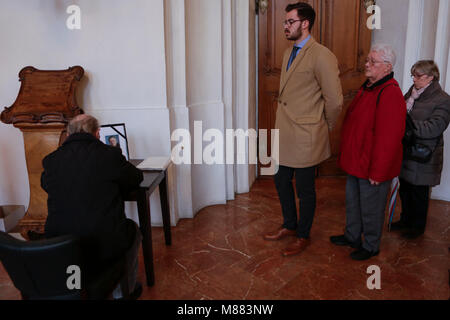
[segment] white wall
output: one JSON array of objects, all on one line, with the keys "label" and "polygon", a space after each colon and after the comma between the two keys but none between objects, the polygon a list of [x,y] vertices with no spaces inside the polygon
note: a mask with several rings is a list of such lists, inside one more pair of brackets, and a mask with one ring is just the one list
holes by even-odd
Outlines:
[{"label": "white wall", "polygon": [[423,23],[422,41],[422,45],[420,51],[422,59],[434,59],[436,40],[436,26],[438,14],[439,6],[439,0],[427,0],[425,5],[423,9],[423,21],[432,23]]},{"label": "white wall", "polygon": [[[249,192],[249,175],[247,166],[195,164],[194,152],[197,148],[200,152],[212,142],[195,143],[195,139],[200,137],[209,129],[218,129],[224,137],[225,129],[248,128],[249,105],[256,102],[249,95],[249,72],[251,57],[249,50],[249,17],[255,10],[251,11],[250,0],[191,0],[187,1],[177,0],[165,1],[166,15],[172,19],[176,17],[176,21],[166,21],[166,43],[168,79],[168,96],[169,106],[174,106],[171,110],[171,128],[189,128],[192,140],[192,159],[193,165],[177,167],[178,204],[181,217],[190,217],[206,206],[223,203],[234,198],[234,192]],[[202,121],[202,132],[195,130],[196,121]],[[227,150],[221,150],[225,160]],[[190,199],[188,191],[192,190]],[[185,30],[181,25],[184,21]]]},{"label": "white wall", "polygon": [[[218,129],[223,133],[225,124],[222,79],[222,0],[191,0],[186,2],[186,30],[187,88],[187,101],[190,117],[190,128],[191,134],[195,134],[194,121],[203,121],[203,133],[209,129]],[[226,182],[225,165],[192,164],[192,201],[194,213],[207,206],[226,202]],[[205,143],[198,146],[203,150],[209,143]],[[196,147],[193,142],[192,150],[194,155]]]},{"label": "white wall", "polygon": [[[22,1],[0,0],[0,106],[11,106],[19,91],[18,73],[23,67],[31,65],[39,69],[65,69],[70,66],[81,65],[85,70],[85,76],[80,85],[78,100],[81,107],[88,113],[97,117],[102,124],[125,122],[130,143],[129,148],[131,158],[143,158],[153,155],[170,155],[170,126],[166,98],[163,0],[134,0],[130,1],[116,0],[44,0]],[[0,123],[0,204],[17,204],[28,205],[29,197],[28,182],[24,155],[22,134],[12,126]],[[81,30],[69,30],[66,26],[67,15],[66,8],[72,4],[77,4],[81,9]],[[160,221],[159,201],[152,199],[154,222]],[[135,209],[131,213],[135,216]]]},{"label": "white wall", "polygon": [[[186,41],[185,0],[164,0],[165,22],[166,70],[167,90],[167,99],[170,112],[170,117],[171,133],[178,129],[182,129],[189,130],[189,109],[187,108],[186,67]],[[188,164],[182,164],[173,167],[174,171],[174,180],[175,196],[172,200],[176,208],[174,213],[180,218],[192,218],[194,215],[192,204],[191,166]],[[173,147],[179,143],[174,141],[171,146]]]},{"label": "white wall", "polygon": [[[437,19],[432,20],[436,22],[436,44],[435,48],[434,59],[440,68],[441,78],[440,82],[443,89],[450,94],[450,23],[448,19],[450,15],[450,0],[439,0],[439,7]],[[433,189],[432,196],[434,198],[450,201],[450,128],[448,128],[444,135],[444,166],[441,178],[441,185]]]},{"label": "white wall", "polygon": [[405,45],[407,30],[407,25],[408,21],[407,17],[410,0],[379,0],[375,2],[381,7],[381,30],[374,30],[372,39],[372,43],[385,43],[391,45],[397,54],[397,62],[394,68],[395,79],[398,81],[401,88],[403,83],[404,60],[405,52]]},{"label": "white wall", "polygon": [[[424,59],[434,59],[440,68],[441,74],[441,85],[446,92],[450,93],[450,54],[449,50],[450,26],[448,19],[450,13],[449,0],[378,0],[377,4],[381,7],[382,21],[382,29],[373,31],[373,42],[384,42],[392,45],[397,54],[397,63],[395,67],[395,76],[405,94],[412,84],[410,76],[410,69],[416,61]],[[432,198],[450,201],[450,128],[444,134],[445,149],[444,164],[440,186],[433,188]]]},{"label": "white wall", "polygon": [[[254,107],[255,94],[249,97],[249,28],[250,0],[38,0],[22,1],[0,0],[0,104],[11,106],[19,90],[17,75],[23,66],[32,65],[41,69],[65,69],[70,66],[82,65],[86,73],[79,86],[78,103],[86,112],[97,117],[102,124],[126,122],[131,158],[138,158],[170,154],[171,148],[170,133],[177,128],[189,129],[194,135],[194,121],[203,121],[203,133],[210,128],[218,129],[222,132],[227,128],[235,128],[237,122],[240,128],[247,129],[249,105]],[[191,218],[205,206],[223,203],[233,198],[236,190],[247,192],[249,187],[248,169],[238,171],[234,166],[195,164],[173,167],[169,190],[172,222],[176,223],[179,218]],[[0,204],[28,204],[29,194],[22,135],[19,130],[9,125],[0,124]],[[81,30],[68,30],[66,8],[74,3],[81,8]],[[152,225],[162,224],[157,191],[151,198]],[[126,211],[136,220],[136,205],[127,204]],[[210,143],[203,143],[202,148]]]}]

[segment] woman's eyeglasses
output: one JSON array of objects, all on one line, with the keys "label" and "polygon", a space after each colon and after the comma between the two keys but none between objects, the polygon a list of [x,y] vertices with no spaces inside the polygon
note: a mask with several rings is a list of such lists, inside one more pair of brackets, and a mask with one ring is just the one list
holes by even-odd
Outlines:
[{"label": "woman's eyeglasses", "polygon": [[414,79],[414,78],[419,79],[426,75],[427,74],[411,74],[411,78]]}]

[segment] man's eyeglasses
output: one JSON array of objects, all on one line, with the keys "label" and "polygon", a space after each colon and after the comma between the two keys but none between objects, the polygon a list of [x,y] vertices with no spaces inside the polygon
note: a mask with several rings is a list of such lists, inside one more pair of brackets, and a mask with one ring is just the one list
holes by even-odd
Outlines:
[{"label": "man's eyeglasses", "polygon": [[283,21],[283,27],[286,26],[290,27],[291,26],[296,22],[300,22],[298,21],[302,22],[305,20],[303,19],[296,20],[290,19],[288,20]]},{"label": "man's eyeglasses", "polygon": [[387,61],[378,61],[371,59],[366,59],[365,62],[371,64],[369,65],[374,65],[378,63],[390,63]]}]

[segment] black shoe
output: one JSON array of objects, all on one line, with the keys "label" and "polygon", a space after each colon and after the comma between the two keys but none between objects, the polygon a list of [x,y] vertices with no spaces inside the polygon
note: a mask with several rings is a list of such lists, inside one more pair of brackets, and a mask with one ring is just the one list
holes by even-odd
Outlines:
[{"label": "black shoe", "polygon": [[390,231],[399,231],[404,230],[408,228],[407,225],[402,221],[400,220],[391,224]]},{"label": "black shoe", "polygon": [[415,239],[421,236],[425,232],[418,230],[409,230],[402,233],[402,237],[406,238],[407,239]]},{"label": "black shoe", "polygon": [[361,244],[359,243],[354,243],[348,240],[345,236],[346,235],[340,235],[338,236],[332,236],[330,237],[330,241],[334,244],[340,246],[349,246],[356,249],[361,247]]},{"label": "black shoe", "polygon": [[141,283],[137,282],[136,282],[134,291],[130,294],[130,300],[136,300],[141,296],[143,289]]},{"label": "black shoe", "polygon": [[379,251],[373,252],[368,251],[363,248],[361,248],[351,253],[350,256],[353,260],[356,260],[361,261],[366,260],[374,256],[377,256],[379,253]]},{"label": "black shoe", "polygon": [[142,287],[141,283],[137,282],[136,282],[134,291],[131,293],[130,293],[129,297],[125,298],[124,297],[116,299],[113,299],[117,301],[132,300],[136,300],[141,296],[143,288]]}]

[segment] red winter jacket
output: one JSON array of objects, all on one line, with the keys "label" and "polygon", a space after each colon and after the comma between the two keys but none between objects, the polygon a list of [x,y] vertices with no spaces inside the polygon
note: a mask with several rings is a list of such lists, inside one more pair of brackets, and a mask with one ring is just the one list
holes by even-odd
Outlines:
[{"label": "red winter jacket", "polygon": [[[340,167],[349,174],[362,179],[371,179],[378,182],[388,181],[400,174],[403,152],[402,139],[404,135],[406,115],[406,103],[397,82],[392,73],[370,87],[367,87],[368,81],[363,85],[347,110],[341,133],[341,143],[338,161]],[[377,106],[378,96],[379,101]]]}]

